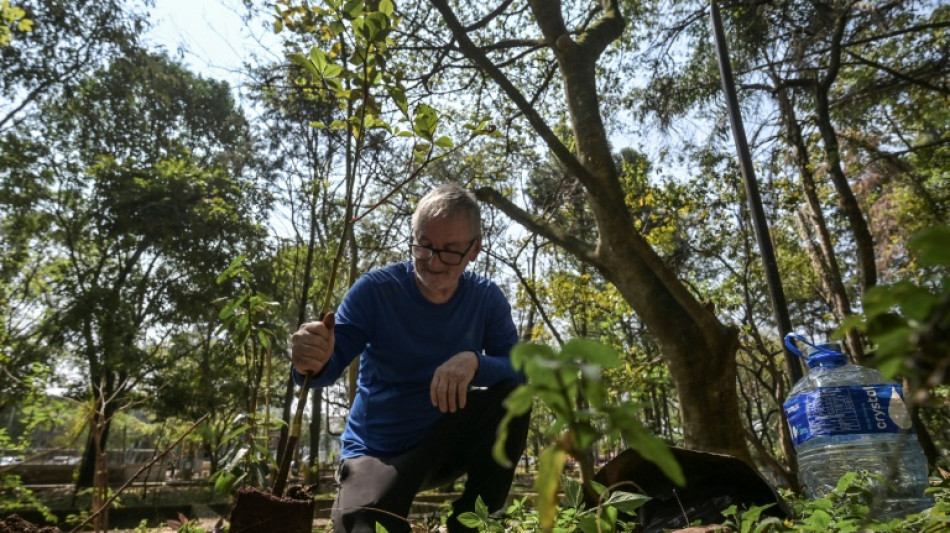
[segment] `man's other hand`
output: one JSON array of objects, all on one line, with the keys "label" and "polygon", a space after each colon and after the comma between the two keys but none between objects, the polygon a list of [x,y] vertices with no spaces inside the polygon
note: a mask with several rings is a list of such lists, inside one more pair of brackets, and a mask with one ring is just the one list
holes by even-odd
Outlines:
[{"label": "man's other hand", "polygon": [[465,351],[455,355],[437,368],[433,376],[430,388],[431,403],[444,413],[454,412],[465,407],[468,388],[478,369],[479,363],[477,354],[472,351]]}]

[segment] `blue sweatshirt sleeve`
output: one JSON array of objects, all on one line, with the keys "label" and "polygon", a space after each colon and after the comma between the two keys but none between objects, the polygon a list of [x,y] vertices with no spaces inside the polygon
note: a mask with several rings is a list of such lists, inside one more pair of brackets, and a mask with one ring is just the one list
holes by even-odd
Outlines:
[{"label": "blue sweatshirt sleeve", "polygon": [[511,307],[501,290],[493,282],[490,286],[489,311],[486,317],[486,327],[482,353],[478,354],[479,360],[479,368],[471,384],[475,386],[484,387],[491,386],[502,381],[511,380],[522,383],[526,381],[524,375],[513,368],[510,359],[510,352],[512,348],[518,341],[517,331],[512,318]]},{"label": "blue sweatshirt sleeve", "polygon": [[[335,314],[336,323],[334,327],[334,352],[327,364],[311,381],[311,387],[324,387],[332,385],[349,365],[365,348],[368,341],[368,334],[366,328],[373,322],[373,306],[367,304],[372,302],[372,293],[370,285],[364,278],[360,278],[349,291]],[[296,384],[302,385],[304,377],[297,370],[292,368],[292,374]]]}]

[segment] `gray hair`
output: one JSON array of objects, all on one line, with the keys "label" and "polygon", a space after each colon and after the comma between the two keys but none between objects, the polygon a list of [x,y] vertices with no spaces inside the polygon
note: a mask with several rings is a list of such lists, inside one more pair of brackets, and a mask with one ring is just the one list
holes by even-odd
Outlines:
[{"label": "gray hair", "polygon": [[425,223],[435,219],[446,218],[459,214],[467,214],[473,231],[473,237],[478,237],[481,233],[481,222],[480,207],[474,194],[459,185],[452,183],[446,183],[436,187],[424,196],[419,202],[413,214],[411,224],[412,233],[415,237],[417,230]]}]

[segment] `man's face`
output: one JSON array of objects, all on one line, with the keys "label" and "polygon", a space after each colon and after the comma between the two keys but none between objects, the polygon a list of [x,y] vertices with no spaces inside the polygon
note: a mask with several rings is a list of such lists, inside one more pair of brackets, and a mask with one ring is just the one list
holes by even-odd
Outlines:
[{"label": "man's face", "polygon": [[458,265],[447,264],[438,253],[433,253],[429,259],[412,258],[418,284],[424,296],[431,301],[441,303],[447,301],[455,292],[460,277],[469,263],[476,257],[480,249],[480,245],[470,224],[469,217],[465,214],[459,214],[449,217],[429,220],[416,229],[413,243],[439,250],[465,252]]}]

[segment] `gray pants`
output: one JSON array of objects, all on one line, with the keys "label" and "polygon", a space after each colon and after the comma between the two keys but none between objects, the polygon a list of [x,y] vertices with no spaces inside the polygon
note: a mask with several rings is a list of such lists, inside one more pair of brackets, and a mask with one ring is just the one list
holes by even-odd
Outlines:
[{"label": "gray pants", "polygon": [[[336,533],[375,533],[377,522],[385,526],[389,533],[411,532],[407,519],[414,496],[420,491],[443,486],[464,474],[468,476],[463,493],[452,505],[453,511],[448,521],[449,532],[475,531],[464,527],[457,520],[458,514],[474,510],[476,499],[479,495],[491,511],[499,510],[505,505],[515,469],[501,467],[491,458],[498,425],[506,412],[501,402],[518,385],[513,382],[504,382],[486,390],[469,391],[466,408],[446,415],[418,446],[399,456],[386,458],[364,456],[345,459],[340,465],[337,474],[339,489],[332,511],[333,526]],[[524,450],[530,413],[511,421],[505,449],[511,463],[516,464]]]}]

